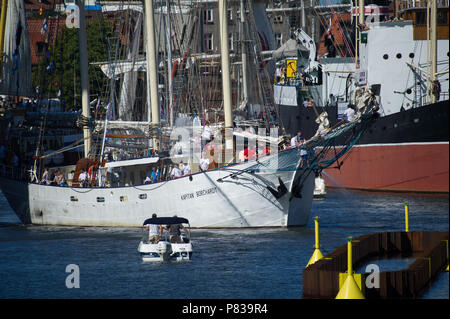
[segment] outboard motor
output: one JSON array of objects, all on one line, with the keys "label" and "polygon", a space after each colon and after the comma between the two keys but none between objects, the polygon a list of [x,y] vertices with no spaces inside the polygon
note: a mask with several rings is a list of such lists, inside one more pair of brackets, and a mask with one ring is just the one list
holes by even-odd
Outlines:
[{"label": "outboard motor", "polygon": [[160,255],[167,254],[165,253],[171,252],[171,246],[168,242],[164,241],[160,241],[158,244],[157,251]]}]

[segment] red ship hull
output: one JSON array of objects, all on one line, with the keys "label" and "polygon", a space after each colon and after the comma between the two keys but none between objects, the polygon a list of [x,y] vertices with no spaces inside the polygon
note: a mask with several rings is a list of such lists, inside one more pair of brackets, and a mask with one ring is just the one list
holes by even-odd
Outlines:
[{"label": "red ship hull", "polygon": [[324,171],[323,177],[328,187],[340,187],[354,189],[383,191],[449,193],[449,142],[439,142],[437,143],[416,143],[357,145],[342,159],[343,163],[340,169],[329,168]]}]

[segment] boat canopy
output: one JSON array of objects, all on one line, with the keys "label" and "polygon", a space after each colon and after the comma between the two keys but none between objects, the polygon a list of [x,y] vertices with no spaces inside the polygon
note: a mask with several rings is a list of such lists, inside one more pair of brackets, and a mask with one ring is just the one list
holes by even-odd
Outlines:
[{"label": "boat canopy", "polygon": [[153,217],[155,218],[150,218],[144,221],[143,225],[150,224],[162,225],[181,224],[183,223],[188,224],[189,222],[186,218],[178,217]]}]

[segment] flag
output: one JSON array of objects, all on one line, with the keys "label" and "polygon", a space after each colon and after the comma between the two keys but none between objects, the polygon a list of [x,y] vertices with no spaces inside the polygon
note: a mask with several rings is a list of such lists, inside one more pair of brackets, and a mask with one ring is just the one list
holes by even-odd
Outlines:
[{"label": "flag", "polygon": [[48,26],[47,19],[45,19],[41,28],[41,34],[43,35],[47,32],[48,28]]}]

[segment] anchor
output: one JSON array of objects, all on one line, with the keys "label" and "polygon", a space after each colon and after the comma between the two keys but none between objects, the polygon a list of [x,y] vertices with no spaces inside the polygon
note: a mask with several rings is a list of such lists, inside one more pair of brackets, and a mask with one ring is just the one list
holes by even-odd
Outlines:
[{"label": "anchor", "polygon": [[282,178],[278,177],[279,185],[277,188],[277,190],[274,189],[270,186],[266,186],[267,188],[272,194],[276,199],[278,199],[285,195],[288,191],[287,188],[284,183],[281,179]]}]

